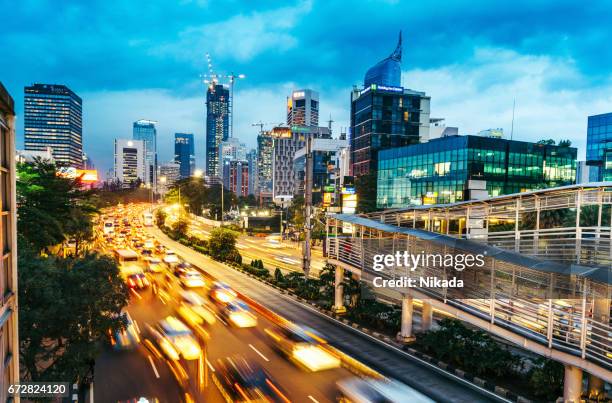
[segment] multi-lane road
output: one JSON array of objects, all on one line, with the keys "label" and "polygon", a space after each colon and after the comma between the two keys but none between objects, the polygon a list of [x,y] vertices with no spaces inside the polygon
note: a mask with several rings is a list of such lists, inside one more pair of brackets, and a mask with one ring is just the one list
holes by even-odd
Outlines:
[{"label": "multi-lane road", "polygon": [[[404,352],[319,313],[310,306],[299,302],[258,281],[209,258],[169,238],[155,227],[143,229],[146,233],[177,253],[181,258],[214,277],[228,283],[239,292],[274,312],[295,323],[310,327],[324,336],[330,344],[386,376],[397,379],[437,401],[460,402],[492,401],[493,397],[483,390],[478,390],[409,357]],[[206,343],[207,385],[201,394],[191,392],[196,401],[219,402],[224,400],[212,381],[216,359],[239,355],[264,367],[292,402],[334,402],[337,394],[336,381],[354,376],[346,369],[340,368],[309,374],[289,362],[272,348],[263,330],[275,325],[259,314],[258,325],[255,329],[233,329],[218,321],[207,329],[211,339]],[[186,387],[181,385],[176,374],[166,360],[141,344],[136,351],[119,352],[107,348],[97,361],[94,384],[95,401],[110,402],[123,401],[144,396],[157,397],[161,402],[190,401],[185,396]],[[176,296],[180,290],[180,284],[172,281],[169,301],[162,301],[150,291],[133,292],[127,310],[140,330],[174,313]],[[288,253],[290,258],[299,257],[300,251],[296,248],[279,248],[263,240],[241,237],[238,244],[248,246],[239,251],[248,259],[247,251],[251,251],[253,258],[276,261],[275,257]],[[203,232],[211,229],[193,222],[192,229]],[[193,367],[185,370],[193,377]],[[299,265],[288,265],[294,271]]]}]

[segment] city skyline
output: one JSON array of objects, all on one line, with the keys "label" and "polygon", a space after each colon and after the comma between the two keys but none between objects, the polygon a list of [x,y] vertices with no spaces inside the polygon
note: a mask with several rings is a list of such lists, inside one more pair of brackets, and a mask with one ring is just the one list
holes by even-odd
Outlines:
[{"label": "city skyline", "polygon": [[[248,77],[236,86],[235,135],[252,148],[256,144],[257,130],[251,123],[283,121],[286,94],[298,88],[311,88],[320,93],[320,125],[332,115],[336,137],[350,119],[350,91],[353,85],[361,85],[365,70],[388,55],[397,40],[397,32],[403,30],[402,84],[408,88],[424,91],[431,96],[431,117],[444,117],[449,125],[459,127],[459,134],[474,134],[483,129],[500,127],[510,134],[513,99],[517,99],[513,139],[537,142],[541,138],[570,139],[578,149],[578,159],[585,159],[587,116],[608,112],[612,103],[612,80],[606,66],[612,55],[605,51],[605,16],[611,12],[602,1],[585,8],[568,2],[523,3],[497,7],[494,11],[482,6],[464,12],[462,2],[448,2],[443,10],[398,2],[356,5],[349,10],[338,4],[303,2],[291,7],[266,6],[255,11],[246,4],[235,4],[234,13],[214,13],[221,5],[186,2],[180,7],[151,6],[134,12],[130,7],[112,12],[129,21],[134,16],[153,23],[172,12],[172,22],[161,31],[144,30],[142,24],[128,24],[102,30],[110,19],[109,11],[97,3],[61,9],[66,32],[55,33],[49,7],[30,8],[27,1],[13,6],[10,20],[2,21],[8,28],[0,41],[13,62],[6,66],[7,89],[15,95],[18,149],[23,145],[23,88],[36,82],[65,84],[83,98],[83,147],[103,173],[112,165],[112,138],[129,136],[133,122],[144,117],[158,121],[159,160],[171,160],[171,144],[175,132],[194,132],[197,166],[203,168],[205,121],[202,110],[206,90],[197,77],[206,70],[205,52],[210,52],[216,72],[242,71]],[[334,15],[335,33],[308,26],[313,19],[324,21]],[[91,30],[75,36],[78,24],[85,15],[94,15]],[[103,64],[113,59],[113,69],[97,69],[95,75],[84,74],[92,64]],[[31,63],[33,54],[46,54],[42,63]]]}]

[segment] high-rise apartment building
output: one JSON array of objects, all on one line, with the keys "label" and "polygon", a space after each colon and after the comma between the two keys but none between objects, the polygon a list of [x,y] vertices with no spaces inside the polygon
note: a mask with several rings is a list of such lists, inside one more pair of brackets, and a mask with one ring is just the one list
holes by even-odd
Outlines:
[{"label": "high-rise apartment building", "polygon": [[17,257],[16,252],[17,238],[16,231],[17,223],[16,219],[15,162],[15,124],[14,101],[0,82],[0,213],[0,240],[3,252],[0,261],[0,289],[2,293],[0,300],[0,364],[0,401],[10,402],[13,397],[7,393],[9,385],[19,383],[20,378],[17,297]]},{"label": "high-rise apartment building", "polygon": [[249,196],[249,166],[248,161],[232,160],[224,160],[223,171],[223,186],[237,196]]},{"label": "high-rise apartment building", "polygon": [[239,160],[243,161],[246,160],[247,152],[248,150],[245,144],[241,142],[238,138],[232,137],[222,142],[220,147],[223,160]]},{"label": "high-rise apartment building", "polygon": [[128,188],[133,186],[139,182],[144,182],[145,176],[145,144],[143,140],[119,139],[115,139],[114,146],[114,178],[122,183],[124,188]]},{"label": "high-rise apartment building", "polygon": [[606,113],[604,114],[588,116],[587,139],[586,161],[590,168],[590,182],[608,181],[612,181],[612,113]]},{"label": "high-rise apartment building", "polygon": [[273,153],[274,139],[272,136],[271,131],[262,131],[257,137],[257,177],[255,186],[256,188],[255,194],[266,193],[272,193],[273,173]]},{"label": "high-rise apartment building", "polygon": [[206,175],[210,177],[218,177],[222,174],[220,166],[221,143],[229,138],[230,110],[230,95],[228,86],[218,84],[214,84],[208,87],[206,102]]},{"label": "high-rise apartment building", "polygon": [[248,195],[255,195],[256,191],[257,173],[257,152],[255,149],[251,149],[246,156],[246,160],[248,163]]},{"label": "high-rise apartment building", "polygon": [[156,122],[148,120],[139,120],[133,123],[133,140],[140,140],[144,141],[145,149],[145,183],[154,185],[156,182],[157,159],[156,138],[156,129],[155,124]]},{"label": "high-rise apartment building", "polygon": [[24,103],[24,124],[25,150],[44,151],[51,146],[54,159],[59,164],[77,168],[81,168],[83,163],[82,158],[83,154],[82,137],[82,99],[65,85],[45,84],[35,84],[25,88]]},{"label": "high-rise apartment building", "polygon": [[388,57],[369,69],[365,76],[363,89],[354,88],[351,99],[351,126],[350,141],[352,172],[353,176],[358,177],[376,171],[378,151],[418,143],[421,139],[425,140],[429,138],[430,110],[430,98],[425,93],[408,89],[401,87],[401,33],[400,40],[394,52]]},{"label": "high-rise apartment building", "polygon": [[273,176],[273,201],[276,203],[282,203],[293,198],[295,191],[294,157],[297,151],[305,146],[307,137],[311,136],[315,138],[331,138],[331,131],[326,127],[293,126],[292,128],[282,127],[274,128],[271,132],[274,141],[273,150],[273,166],[272,170]]},{"label": "high-rise apartment building", "polygon": [[175,133],[175,162],[179,164],[180,168],[180,179],[191,177],[195,170],[195,158],[194,135],[191,133]]},{"label": "high-rise apartment building", "polygon": [[319,96],[317,92],[309,89],[305,89],[301,90],[296,90],[292,92],[291,96],[287,98],[287,125],[292,126],[318,126],[319,122]]},{"label": "high-rise apartment building", "polygon": [[157,180],[158,182],[157,188],[160,194],[165,194],[174,184],[174,183],[180,179],[180,164],[173,162],[167,162],[169,163],[162,164],[158,166]]}]

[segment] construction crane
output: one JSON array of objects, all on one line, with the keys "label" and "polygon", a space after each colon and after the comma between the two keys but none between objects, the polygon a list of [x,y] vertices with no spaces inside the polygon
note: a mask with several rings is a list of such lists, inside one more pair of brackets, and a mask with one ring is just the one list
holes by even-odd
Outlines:
[{"label": "construction crane", "polygon": [[203,81],[211,90],[215,88],[214,87],[219,81],[220,76],[214,72],[211,57],[209,53],[206,53],[206,57],[208,70],[208,73],[203,74],[202,73],[201,78],[203,78]]},{"label": "construction crane", "polygon": [[256,123],[252,123],[251,126],[256,127],[254,126],[259,126],[260,128],[260,133],[263,133],[263,127],[266,125],[270,125],[279,126],[283,124],[284,123],[270,122],[264,122],[260,121]]}]

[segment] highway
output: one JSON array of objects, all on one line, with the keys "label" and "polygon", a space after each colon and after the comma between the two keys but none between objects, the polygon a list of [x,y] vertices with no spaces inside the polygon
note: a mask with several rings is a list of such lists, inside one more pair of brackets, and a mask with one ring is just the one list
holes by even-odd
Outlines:
[{"label": "highway", "polygon": [[[438,401],[449,402],[481,402],[492,401],[492,396],[486,396],[457,380],[451,379],[409,358],[400,351],[376,341],[369,336],[322,315],[308,305],[300,303],[270,287],[260,282],[194,251],[193,250],[170,239],[157,228],[146,228],[148,232],[159,240],[166,246],[174,250],[184,259],[227,283],[240,292],[257,301],[266,307],[294,322],[314,329],[324,336],[330,344],[386,375],[399,380]],[[321,380],[328,379],[328,372]]]}]

